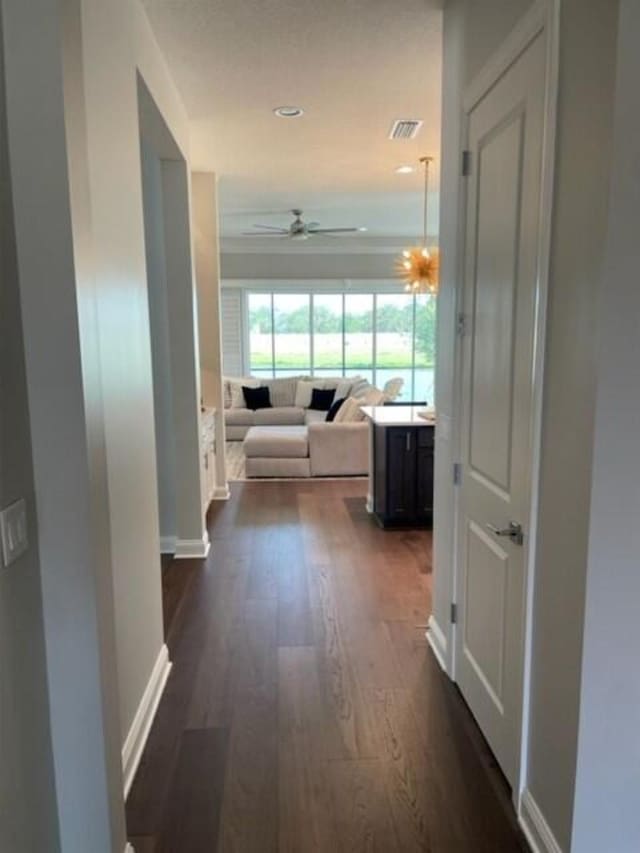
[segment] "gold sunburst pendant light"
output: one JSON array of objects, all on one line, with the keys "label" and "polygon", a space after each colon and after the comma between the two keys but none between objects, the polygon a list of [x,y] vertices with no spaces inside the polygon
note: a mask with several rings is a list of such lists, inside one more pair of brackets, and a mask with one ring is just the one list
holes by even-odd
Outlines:
[{"label": "gold sunburst pendant light", "polygon": [[397,264],[397,272],[405,283],[405,291],[409,293],[419,293],[436,294],[438,290],[439,278],[439,251],[435,248],[427,248],[428,232],[429,167],[433,161],[433,157],[426,156],[419,159],[424,166],[424,204],[423,237],[422,245],[404,250]]}]

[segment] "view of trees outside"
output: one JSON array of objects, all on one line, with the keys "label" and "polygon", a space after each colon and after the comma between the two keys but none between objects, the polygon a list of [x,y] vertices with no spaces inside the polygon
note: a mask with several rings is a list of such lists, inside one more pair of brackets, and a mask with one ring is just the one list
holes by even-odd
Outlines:
[{"label": "view of trees outside", "polygon": [[403,398],[433,401],[433,379],[435,360],[435,329],[436,309],[435,298],[425,295],[383,294],[313,294],[313,301],[310,294],[268,293],[249,293],[250,367],[252,373],[268,375],[292,375],[312,372],[316,375],[361,374],[380,387],[391,378],[402,376],[405,381]]}]

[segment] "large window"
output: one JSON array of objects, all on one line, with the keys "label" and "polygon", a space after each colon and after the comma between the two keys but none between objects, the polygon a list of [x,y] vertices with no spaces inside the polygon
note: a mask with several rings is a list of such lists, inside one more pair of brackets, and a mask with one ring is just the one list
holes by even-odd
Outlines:
[{"label": "large window", "polygon": [[318,376],[361,375],[381,388],[391,379],[399,376],[405,379],[401,399],[433,402],[435,347],[435,298],[428,296],[415,296],[402,293],[327,293],[247,292],[249,341],[248,366],[252,375],[275,376],[310,374]]}]

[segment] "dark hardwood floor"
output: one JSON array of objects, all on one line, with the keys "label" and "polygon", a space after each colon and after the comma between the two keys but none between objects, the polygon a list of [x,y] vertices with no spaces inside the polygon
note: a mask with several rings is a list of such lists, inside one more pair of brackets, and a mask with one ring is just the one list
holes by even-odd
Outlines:
[{"label": "dark hardwood floor", "polygon": [[527,850],[511,809],[508,790],[460,695],[440,670],[423,636],[430,607],[431,535],[424,531],[382,531],[364,510],[365,481],[235,483],[229,503],[215,504],[210,518],[211,552],[208,560],[163,563],[165,627],[173,668],[127,803],[128,833],[137,853],[315,853],[427,851],[434,853],[505,853]]}]

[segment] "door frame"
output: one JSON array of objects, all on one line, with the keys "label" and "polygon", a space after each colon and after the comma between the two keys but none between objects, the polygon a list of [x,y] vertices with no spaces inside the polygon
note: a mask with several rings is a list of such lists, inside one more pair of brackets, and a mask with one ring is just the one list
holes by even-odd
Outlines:
[{"label": "door frame", "polygon": [[[524,570],[524,584],[526,592],[523,633],[522,692],[520,710],[520,736],[518,769],[512,795],[515,808],[520,814],[520,802],[527,775],[530,683],[531,677],[533,601],[538,530],[546,329],[553,212],[553,195],[555,167],[556,120],[559,82],[560,0],[537,0],[464,91],[462,106],[461,152],[467,148],[470,112],[517,60],[541,31],[546,33],[546,54],[541,194],[540,199],[540,230],[537,249],[538,271],[534,333],[532,396],[530,482],[530,509],[527,525],[528,531]],[[462,457],[462,434],[461,425],[463,385],[463,361],[462,342],[456,328],[450,332],[456,336],[454,380],[453,424],[454,459],[459,463]],[[456,303],[456,319],[462,309],[464,292],[463,264],[466,245],[466,211],[468,188],[466,179],[461,176],[459,189]],[[451,602],[459,601],[462,579],[459,563],[460,543],[458,534],[460,514],[460,490],[455,488],[454,492]],[[450,652],[448,674],[453,681],[457,681],[456,631],[458,626],[453,622],[448,642]]]}]

